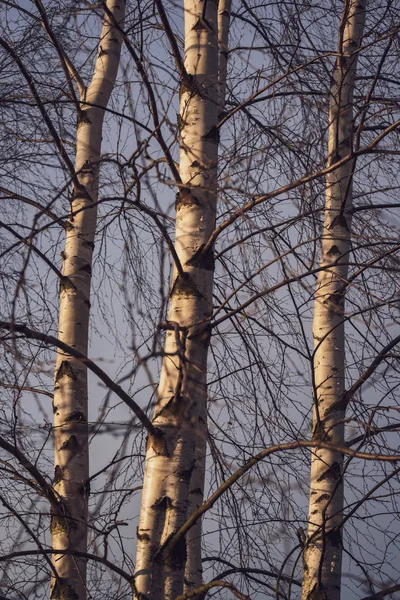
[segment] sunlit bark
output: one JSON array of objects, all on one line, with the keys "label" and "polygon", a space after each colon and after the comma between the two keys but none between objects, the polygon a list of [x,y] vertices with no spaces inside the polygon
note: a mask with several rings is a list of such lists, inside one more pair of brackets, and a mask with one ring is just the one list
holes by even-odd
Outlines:
[{"label": "sunlit bark", "polygon": [[[196,431],[195,452],[195,462],[190,484],[188,515],[193,514],[199,507],[203,501],[205,479],[207,436],[207,406],[203,404]],[[231,6],[231,0],[218,0],[218,117],[222,115],[224,110],[228,54],[228,40]],[[188,592],[202,586],[202,569],[201,542],[202,522],[199,518],[195,524],[188,532],[186,537],[187,547],[187,559],[185,569],[185,582],[184,591]]]},{"label": "sunlit bark", "polygon": [[[321,271],[318,279],[315,301],[313,326],[314,348],[314,378],[315,400],[313,416],[313,439],[327,441],[339,446],[344,446],[344,420],[346,407],[343,395],[345,390],[345,349],[344,304],[351,236],[352,180],[354,161],[350,160],[327,175],[326,184],[326,207],[322,242]],[[342,545],[340,529],[343,507],[343,481],[342,477],[343,455],[339,452],[322,449],[313,451],[312,459],[308,532],[304,552],[303,600],[340,600]],[[351,154],[353,141],[353,97],[357,59],[365,18],[366,0],[348,0],[345,5],[340,28],[338,54],[332,78],[329,118],[328,166]]]},{"label": "sunlit bark", "polygon": [[153,423],[163,431],[165,446],[160,448],[149,442],[146,457],[146,468],[139,525],[135,585],[136,597],[172,599],[182,593],[187,555],[186,538],[171,546],[168,541],[187,519],[189,505],[189,496],[202,498],[202,490],[191,489],[191,482],[196,460],[201,462],[205,457],[195,453],[196,440],[203,436],[195,433],[204,431],[204,422],[199,429],[199,415],[204,419],[207,397],[206,374],[209,333],[206,325],[212,309],[213,265],[212,252],[203,253],[202,248],[215,226],[216,204],[218,89],[217,1],[186,0],[184,5],[185,17],[185,68],[189,76],[181,85],[179,125],[180,131],[180,175],[182,183],[177,195],[175,249],[181,265],[174,271],[163,362]]},{"label": "sunlit bark", "polygon": [[[88,348],[91,273],[96,223],[99,180],[99,164],[104,114],[117,76],[121,45],[120,35],[110,20],[110,16],[106,16],[104,20],[93,78],[87,89],[81,90],[80,104],[78,117],[75,168],[77,176],[71,208],[71,215],[66,231],[65,249],[62,253],[63,263],[63,278],[60,289],[59,339],[86,355]],[[52,545],[54,549],[87,552],[87,509],[90,490],[85,483],[88,479],[88,439],[87,420],[88,410],[87,369],[83,363],[66,353],[58,350],[55,372],[54,399],[54,445],[55,461],[54,488],[63,498],[68,514],[63,517],[54,514],[51,522]],[[51,599],[82,600],[86,597],[86,560],[72,555],[58,555],[52,560],[59,576],[51,581]],[[125,8],[124,0],[108,0],[106,6],[117,22],[123,21]]]}]

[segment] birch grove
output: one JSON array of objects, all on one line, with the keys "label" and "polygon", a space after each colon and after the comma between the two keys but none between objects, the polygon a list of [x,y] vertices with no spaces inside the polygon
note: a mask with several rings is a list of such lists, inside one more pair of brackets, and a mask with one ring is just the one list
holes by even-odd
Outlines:
[{"label": "birch grove", "polygon": [[104,4],[39,0],[23,3],[0,0],[0,201],[1,336],[0,375],[0,597],[15,600],[181,600],[215,598],[294,600],[367,600],[396,597],[400,589],[399,422],[399,243],[399,7],[393,1],[353,0],[313,3],[232,0],[133,1],[107,0]]}]

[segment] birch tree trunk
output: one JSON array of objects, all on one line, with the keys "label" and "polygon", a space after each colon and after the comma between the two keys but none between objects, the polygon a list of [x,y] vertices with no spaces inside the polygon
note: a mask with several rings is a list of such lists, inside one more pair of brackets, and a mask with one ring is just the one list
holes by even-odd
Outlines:
[{"label": "birch tree trunk", "polygon": [[[164,439],[163,448],[148,443],[142,502],[138,532],[137,557],[135,579],[135,598],[171,600],[183,592],[188,542],[184,538],[172,546],[167,542],[187,519],[189,506],[197,505],[202,495],[202,482],[194,488],[192,476],[197,462],[196,482],[204,468],[205,419],[207,398],[206,375],[209,332],[204,324],[211,314],[214,264],[212,251],[205,253],[201,251],[215,226],[218,132],[218,73],[217,0],[184,0],[185,26],[185,53],[184,64],[189,78],[181,83],[179,124],[180,132],[180,175],[182,183],[177,195],[175,249],[179,260],[173,275],[164,354],[153,424],[162,431]],[[196,453],[195,446],[200,440],[203,445]],[[193,575],[195,580],[201,577],[201,572]]]},{"label": "birch tree trunk", "polygon": [[[71,208],[71,214],[66,231],[65,249],[62,253],[63,263],[63,278],[60,289],[59,339],[87,356],[88,346],[91,272],[97,214],[97,206],[99,182],[99,164],[104,114],[117,76],[121,45],[120,35],[109,16],[105,15],[93,77],[88,89],[78,83],[81,102],[78,115],[75,168],[77,176]],[[88,464],[88,434],[87,425],[88,407],[87,370],[83,363],[59,350],[56,359],[54,394],[54,489],[63,497],[67,513],[63,516],[53,514],[51,523],[52,549],[87,552],[87,517],[89,489],[86,483],[89,477]],[[59,577],[51,579],[51,598],[59,600],[83,600],[86,596],[86,562],[83,558],[58,554],[52,559]],[[117,22],[121,23],[125,13],[125,0],[107,0],[106,6]]]},{"label": "birch tree trunk", "polygon": [[[188,515],[193,514],[203,503],[205,478],[207,439],[207,406],[205,402],[201,408],[196,432],[195,461],[190,483]],[[223,114],[225,103],[225,97],[228,55],[228,41],[231,7],[231,0],[218,0],[218,118]],[[201,553],[202,533],[202,521],[199,519],[188,532],[186,537],[187,547],[187,559],[185,569],[185,579],[184,592],[187,593],[194,589],[199,588],[202,584],[202,557]]]},{"label": "birch tree trunk", "polygon": [[[314,349],[314,382],[313,439],[328,441],[340,446],[344,446],[345,390],[345,349],[344,304],[351,236],[352,180],[354,161],[350,160],[344,165],[327,175],[325,215],[322,243],[321,270],[317,284],[313,325]],[[342,544],[340,529],[343,507],[343,480],[342,476],[343,454],[322,449],[314,451],[312,456],[308,531],[304,549],[303,600],[340,600]],[[328,166],[351,154],[353,141],[353,96],[358,52],[365,22],[366,0],[346,0],[340,28],[338,55],[334,69],[331,88],[329,122]]]}]

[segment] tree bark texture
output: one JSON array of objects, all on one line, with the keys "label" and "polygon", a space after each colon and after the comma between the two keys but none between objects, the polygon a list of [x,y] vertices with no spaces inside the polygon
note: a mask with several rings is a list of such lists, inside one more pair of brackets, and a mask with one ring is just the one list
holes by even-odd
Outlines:
[{"label": "tree bark texture", "polygon": [[[183,592],[185,567],[187,559],[187,539],[182,539],[172,545],[167,542],[187,519],[189,507],[197,506],[202,497],[202,484],[193,481],[198,479],[199,471],[194,468],[204,460],[205,449],[194,448],[201,437],[205,445],[205,423],[198,418],[205,419],[207,398],[206,375],[209,332],[207,325],[212,309],[213,273],[214,269],[212,252],[203,253],[202,249],[215,226],[216,205],[218,133],[218,25],[216,0],[185,0],[185,51],[184,64],[189,78],[181,83],[179,124],[180,134],[180,171],[181,183],[177,194],[175,248],[182,268],[175,268],[171,292],[164,355],[153,422],[162,432],[164,441],[162,445],[149,440],[146,456],[145,474],[139,525],[134,593],[136,598],[171,600]],[[197,578],[192,569],[189,577]]]},{"label": "tree bark texture", "polygon": [[[352,180],[355,163],[350,160],[344,165],[328,174],[326,182],[326,199],[321,258],[321,271],[318,278],[315,300],[313,326],[314,348],[314,386],[313,439],[327,441],[338,446],[344,446],[345,390],[345,311],[344,306],[351,238]],[[340,526],[343,508],[343,454],[326,449],[313,451],[312,457],[308,530],[304,551],[303,600],[340,600],[342,545]],[[366,0],[346,0],[340,26],[338,54],[334,68],[330,93],[328,166],[351,154],[353,142],[353,98],[357,60],[365,20]]]},{"label": "tree bark texture", "polygon": [[[62,253],[63,263],[63,276],[60,286],[59,327],[58,336],[60,340],[86,355],[88,350],[91,272],[97,214],[97,206],[99,183],[99,164],[104,114],[117,76],[121,45],[120,35],[110,16],[105,14],[94,72],[90,85],[81,92],[77,129],[75,170],[77,178],[74,188],[70,217],[66,231],[65,248]],[[87,427],[88,409],[87,370],[83,363],[59,350],[56,361],[54,391],[54,489],[64,499],[65,514],[57,514],[53,512],[51,525],[52,549],[87,552],[87,523],[89,488],[86,483],[89,477],[88,462],[88,431]],[[86,596],[86,560],[69,554],[65,555],[56,554],[53,560],[58,576],[51,579],[51,600],[83,600]],[[117,22],[121,24],[125,13],[125,0],[107,0],[106,6]]]},{"label": "tree bark texture", "polygon": [[[192,514],[199,508],[203,501],[205,480],[207,440],[207,406],[203,403],[196,431],[195,452],[195,462],[190,484],[188,515]],[[218,7],[218,118],[220,119],[224,112],[228,54],[228,42],[231,8],[231,0],[218,0]],[[187,559],[185,569],[185,579],[184,592],[187,593],[202,586],[202,556],[201,552],[202,534],[202,524],[200,518],[186,534],[187,549]]]}]

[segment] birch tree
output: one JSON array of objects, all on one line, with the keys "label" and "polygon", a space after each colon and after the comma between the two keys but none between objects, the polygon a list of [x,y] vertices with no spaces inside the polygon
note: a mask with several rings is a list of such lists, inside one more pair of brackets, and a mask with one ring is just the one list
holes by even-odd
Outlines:
[{"label": "birch tree", "polygon": [[213,272],[213,249],[204,254],[203,248],[215,226],[217,186],[218,118],[218,27],[217,4],[214,0],[203,2],[190,0],[184,3],[185,38],[184,79],[181,83],[179,123],[180,135],[180,183],[176,198],[176,220],[173,282],[171,287],[164,356],[157,396],[153,425],[162,431],[163,437],[162,445],[147,444],[146,467],[139,524],[134,597],[158,597],[172,600],[183,592],[186,558],[189,549],[186,585],[188,589],[199,584],[200,570],[199,529],[195,533],[195,539],[189,539],[187,551],[185,538],[172,545],[168,542],[186,521],[189,507],[193,509],[201,503],[204,475],[207,388],[206,384],[209,335],[207,322],[212,310]]},{"label": "birch tree", "polygon": [[[198,510],[203,500],[206,475],[207,429],[207,403],[203,402],[196,429],[195,452],[194,466],[191,478],[189,493],[188,516]],[[231,0],[218,1],[218,15],[217,19],[218,29],[218,119],[220,119],[225,107],[225,97],[228,55],[228,43],[231,8]],[[184,583],[184,591],[189,594],[191,590],[200,588],[202,584],[202,523],[200,518],[188,532],[186,538],[187,557],[185,566]]]},{"label": "birch tree", "polygon": [[[90,306],[90,289],[99,184],[102,127],[105,111],[111,95],[117,75],[121,48],[121,36],[114,22],[122,24],[125,11],[125,0],[108,0],[98,48],[95,70],[89,86],[84,85],[79,75],[70,64],[66,65],[79,91],[79,102],[77,109],[76,153],[75,168],[76,176],[71,204],[71,214],[66,229],[65,248],[62,253],[63,263],[63,276],[60,283],[59,340],[87,356],[88,350]],[[59,551],[68,550],[67,554],[54,556],[53,561],[58,576],[52,580],[51,598],[64,599],[86,599],[86,559],[76,556],[70,551],[83,553],[87,552],[87,518],[89,489],[88,438],[88,405],[87,370],[84,364],[69,354],[59,350],[57,354],[54,391],[54,490],[64,501],[65,515],[53,514],[51,528],[53,549]]]},{"label": "birch tree", "polygon": [[[324,228],[322,239],[321,267],[316,288],[313,327],[314,348],[313,361],[313,385],[315,405],[313,411],[313,440],[330,440],[336,446],[343,447],[345,443],[344,429],[346,405],[345,364],[345,295],[351,246],[352,179],[355,167],[355,160],[349,160],[343,166],[330,172],[326,181],[326,202]],[[316,450],[312,454],[311,469],[309,523],[304,558],[303,599],[321,598],[340,599],[342,554],[340,525],[343,515],[343,455],[338,451]],[[330,95],[329,126],[328,167],[345,157],[350,157],[353,149],[354,109],[354,91],[358,53],[361,43],[367,7],[365,2],[345,2],[339,33],[338,54],[333,73]]]},{"label": "birch tree", "polygon": [[[75,597],[100,600],[219,598],[339,598],[358,600],[395,593],[400,584],[398,406],[398,216],[399,163],[398,84],[399,79],[398,8],[394,3],[268,3],[158,0],[128,3],[125,21],[117,4],[108,3],[100,43],[92,25],[104,7],[50,0],[27,7],[0,0],[5,16],[0,22],[1,72],[0,200],[6,208],[0,220],[1,301],[0,514],[0,594],[15,599],[49,597]],[[117,68],[116,40],[122,47],[121,68],[108,102]],[[56,427],[50,410],[56,356],[55,388]],[[55,434],[57,455],[54,473],[52,439]],[[87,437],[91,464],[87,472]]]}]

